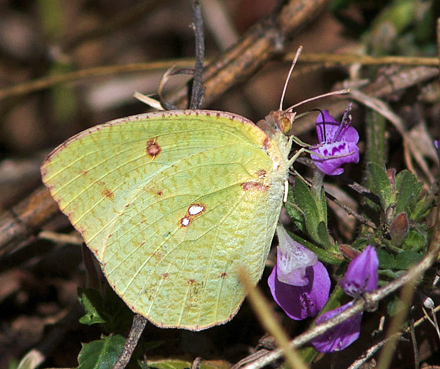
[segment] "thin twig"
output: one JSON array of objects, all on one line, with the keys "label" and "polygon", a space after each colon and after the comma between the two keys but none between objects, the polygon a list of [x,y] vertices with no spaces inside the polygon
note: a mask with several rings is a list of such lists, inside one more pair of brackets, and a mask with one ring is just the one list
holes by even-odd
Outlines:
[{"label": "thin twig", "polygon": [[[351,54],[335,54],[313,53],[307,53],[303,54],[299,63],[322,63],[326,65],[337,64],[346,65],[358,63],[364,65],[390,65],[390,64],[406,66],[438,66],[440,60],[436,57],[417,57],[395,56],[381,56],[379,57],[367,55]],[[294,54],[292,53],[288,53],[285,58],[292,58]]]},{"label": "thin twig", "polygon": [[130,360],[131,357],[145,328],[148,319],[139,314],[135,314],[133,318],[133,323],[126,341],[123,351],[117,361],[113,367],[113,369],[124,369]]},{"label": "thin twig", "polygon": [[201,105],[202,105],[204,92],[203,93],[202,83],[204,60],[205,47],[204,40],[203,24],[201,8],[198,0],[195,0],[193,4],[193,13],[194,22],[193,26],[195,35],[195,42],[196,46],[195,55],[196,55],[194,71],[194,76],[192,82],[192,89],[191,98],[190,102],[189,109],[200,109]]}]

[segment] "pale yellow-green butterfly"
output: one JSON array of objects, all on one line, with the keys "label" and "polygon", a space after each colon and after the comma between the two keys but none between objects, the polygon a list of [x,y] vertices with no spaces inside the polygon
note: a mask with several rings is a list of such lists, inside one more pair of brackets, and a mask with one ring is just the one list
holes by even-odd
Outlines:
[{"label": "pale yellow-green butterfly", "polygon": [[43,180],[61,209],[80,233],[97,258],[110,285],[133,311],[147,318],[157,326],[182,328],[197,331],[229,321],[237,312],[246,294],[236,275],[239,264],[246,267],[255,285],[261,278],[283,202],[289,168],[293,160],[288,158],[292,142],[285,135],[291,127],[294,115],[291,108],[283,112],[281,107],[256,125],[246,118],[226,112],[203,110],[183,110],[149,113],[116,120],[89,129],[69,139],[54,150],[41,166]]}]

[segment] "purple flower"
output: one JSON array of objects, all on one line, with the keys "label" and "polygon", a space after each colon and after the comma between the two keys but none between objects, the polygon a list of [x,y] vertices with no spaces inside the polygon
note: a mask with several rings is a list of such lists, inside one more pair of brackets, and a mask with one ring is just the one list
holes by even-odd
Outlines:
[{"label": "purple flower", "polygon": [[292,239],[282,226],[277,226],[277,233],[279,241],[279,245],[277,249],[277,262],[272,271],[268,279],[268,284],[274,299],[290,318],[297,320],[301,320],[310,317],[316,316],[328,300],[331,282],[327,271],[323,264],[319,262],[316,255],[311,251]]},{"label": "purple flower", "polygon": [[[363,252],[350,262],[347,271],[340,284],[345,293],[356,298],[364,292],[369,292],[376,289],[378,285],[378,258],[374,246],[368,246]],[[331,352],[343,350],[352,343],[359,337],[363,312],[362,312],[335,326],[325,333],[312,340],[312,344],[318,352]],[[328,320],[350,307],[354,301],[348,303],[325,313],[317,319],[316,323],[319,324]]]},{"label": "purple flower", "polygon": [[344,114],[341,123],[336,122],[329,113],[327,109],[319,114],[315,122],[319,144],[313,146],[309,150],[321,156],[311,154],[311,158],[313,159],[316,166],[323,172],[328,175],[341,175],[345,171],[341,166],[347,163],[359,163],[359,149],[357,146],[359,139],[359,135],[356,129],[350,126],[351,122],[351,117],[348,113],[349,109]]},{"label": "purple flower", "polygon": [[[319,336],[312,341],[313,346],[317,351],[327,353],[342,350],[358,339],[360,332],[362,316],[364,314],[360,313],[352,317],[340,324],[332,328],[320,336]],[[326,312],[316,320],[317,325],[323,323],[329,320],[333,317],[349,308],[353,304],[353,300],[347,304],[343,305],[336,309]]]},{"label": "purple flower", "polygon": [[340,284],[345,293],[350,296],[356,298],[360,296],[364,292],[369,292],[377,289],[378,283],[378,267],[379,263],[375,248],[372,246],[367,246],[363,252],[351,261],[343,278],[341,279]]}]

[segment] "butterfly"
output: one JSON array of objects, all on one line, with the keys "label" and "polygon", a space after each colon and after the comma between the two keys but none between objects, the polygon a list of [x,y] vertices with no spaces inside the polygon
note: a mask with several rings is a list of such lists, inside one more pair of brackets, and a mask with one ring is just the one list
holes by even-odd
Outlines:
[{"label": "butterfly", "polygon": [[62,211],[81,235],[100,263],[110,285],[133,311],[144,316],[157,326],[184,328],[196,331],[229,321],[237,312],[246,295],[237,277],[237,266],[245,265],[254,283],[258,282],[261,277],[282,206],[290,162],[288,158],[291,142],[285,134],[291,121],[283,112],[275,111],[259,123],[264,130],[246,118],[226,112],[203,110],[179,110],[144,114],[116,120],[88,129],[69,139],[54,150],[42,164],[41,171],[43,180]]}]

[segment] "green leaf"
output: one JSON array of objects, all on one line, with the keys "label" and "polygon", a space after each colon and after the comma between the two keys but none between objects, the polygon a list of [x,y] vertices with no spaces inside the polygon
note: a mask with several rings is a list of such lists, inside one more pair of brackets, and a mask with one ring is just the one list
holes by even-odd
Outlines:
[{"label": "green leaf", "polygon": [[423,257],[422,255],[416,252],[410,251],[401,251],[396,257],[396,268],[399,269],[408,269],[416,263],[420,261]]},{"label": "green leaf", "polygon": [[111,369],[116,362],[124,347],[125,343],[125,338],[119,335],[113,336],[104,336],[100,339],[83,345],[81,352],[79,353],[78,360],[79,365],[77,369]]},{"label": "green leaf", "polygon": [[317,233],[319,237],[320,244],[325,246],[328,247],[328,248],[333,246],[333,244],[330,238],[327,227],[325,223],[325,222],[322,221],[318,223]]},{"label": "green leaf", "polygon": [[419,199],[409,214],[411,220],[418,221],[422,218],[426,217],[428,215],[432,205],[433,199],[434,201],[435,196],[431,193]]},{"label": "green leaf", "polygon": [[302,232],[306,232],[305,227],[304,213],[303,211],[295,202],[294,192],[293,191],[289,189],[287,200],[287,201],[284,205],[291,220]]},{"label": "green leaf", "polygon": [[79,319],[79,323],[86,325],[91,325],[99,323],[105,323],[106,319],[100,315],[103,310],[103,299],[99,291],[92,289],[86,289],[78,288],[78,298],[80,303],[87,313]]},{"label": "green leaf", "polygon": [[419,197],[422,187],[422,183],[418,183],[418,182],[414,174],[407,170],[403,170],[397,175],[395,180],[396,196],[396,214],[406,211],[408,206],[413,206]]},{"label": "green leaf", "polygon": [[311,190],[308,187],[302,180],[296,180],[295,183],[294,196],[295,194],[295,201],[299,208],[303,210],[304,217],[304,221],[307,232],[311,238],[315,241],[319,243],[320,239],[318,235],[318,225],[320,221],[320,216],[318,208],[314,197]]},{"label": "green leaf", "polygon": [[324,187],[322,187],[321,190],[320,197],[319,199],[321,200],[319,205],[320,219],[320,220],[324,222],[327,227],[327,200]]},{"label": "green leaf", "polygon": [[318,211],[314,197],[309,187],[301,180],[296,180],[295,185],[294,192],[295,202],[304,212],[305,216],[315,218],[317,223],[318,219],[319,221],[319,216]]},{"label": "green leaf", "polygon": [[396,267],[396,263],[394,255],[391,254],[384,249],[382,248],[376,248],[377,256],[378,254],[379,264],[381,269],[395,269]]},{"label": "green leaf", "polygon": [[367,167],[372,186],[371,191],[378,196],[379,196],[381,203],[383,209],[387,209],[392,201],[392,197],[391,188],[387,174],[383,167],[375,163],[369,163]]},{"label": "green leaf", "polygon": [[99,291],[92,289],[79,289],[79,301],[87,313],[79,319],[80,323],[87,325],[92,325],[97,323],[101,324],[101,328],[107,333],[122,332],[126,331],[131,325],[133,317],[133,313],[112,289],[106,283],[105,287],[104,296]]},{"label": "green leaf", "polygon": [[405,250],[410,251],[417,252],[422,249],[427,245],[427,237],[426,232],[414,229],[413,229],[409,231],[407,236],[404,241],[402,247]]}]

